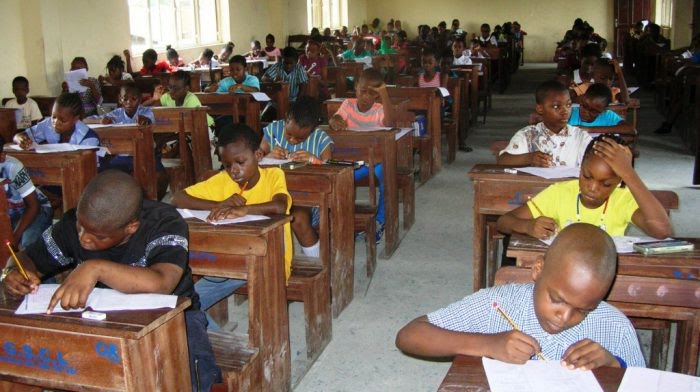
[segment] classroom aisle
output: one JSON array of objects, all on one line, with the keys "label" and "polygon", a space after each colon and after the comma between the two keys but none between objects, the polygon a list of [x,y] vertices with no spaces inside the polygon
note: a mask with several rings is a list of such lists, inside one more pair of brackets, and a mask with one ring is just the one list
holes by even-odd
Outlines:
[{"label": "classroom aisle", "polygon": [[[457,159],[452,165],[444,165],[442,172],[416,191],[416,223],[403,240],[398,250],[390,260],[379,259],[376,274],[365,297],[366,280],[362,275],[364,271],[364,243],[356,245],[356,274],[355,299],[339,318],[333,321],[333,339],[324,352],[294,391],[301,392],[340,391],[436,391],[451,362],[429,361],[412,358],[399,352],[394,343],[396,332],[411,319],[448,304],[471,292],[472,228],[472,189],[467,173],[474,164],[495,161],[488,147],[493,141],[507,139],[518,129],[526,125],[527,117],[534,107],[534,89],[539,82],[548,79],[553,72],[553,64],[528,64],[514,75],[511,86],[505,95],[494,94],[492,110],[487,117],[487,121],[470,134],[468,142],[475,150],[470,153],[458,152]],[[697,190],[689,186],[692,175],[693,157],[679,148],[680,140],[674,135],[657,136],[652,132],[662,121],[653,109],[652,93],[637,92],[645,111],[641,113],[639,122],[641,158],[635,164],[650,189],[670,189],[679,193],[681,208],[672,214],[676,235],[700,237],[700,226],[693,225],[693,213],[700,204]],[[300,324],[292,320],[291,325]]]}]

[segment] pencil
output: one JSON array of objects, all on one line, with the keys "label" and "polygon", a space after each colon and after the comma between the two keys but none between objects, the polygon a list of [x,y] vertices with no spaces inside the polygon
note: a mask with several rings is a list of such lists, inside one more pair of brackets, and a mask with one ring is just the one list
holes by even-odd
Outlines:
[{"label": "pencil", "polygon": [[247,189],[248,183],[247,181],[241,188],[240,193],[239,191],[239,195],[240,195]]},{"label": "pencil", "polygon": [[534,206],[538,213],[542,216],[544,216],[544,215],[541,210],[534,201],[535,200],[532,200],[531,196],[528,196],[528,201]]},{"label": "pencil", "polygon": [[[500,307],[496,302],[493,302],[493,306],[502,316],[512,327],[515,331],[521,331],[520,329],[515,323]],[[536,354],[541,360],[546,361],[548,361],[547,360],[541,352],[536,353]]]},{"label": "pencil", "polygon": [[20,271],[24,278],[28,281],[30,280],[28,276],[22,266],[19,260],[14,252],[10,242],[11,241],[7,240],[5,242],[10,251],[12,256]]}]

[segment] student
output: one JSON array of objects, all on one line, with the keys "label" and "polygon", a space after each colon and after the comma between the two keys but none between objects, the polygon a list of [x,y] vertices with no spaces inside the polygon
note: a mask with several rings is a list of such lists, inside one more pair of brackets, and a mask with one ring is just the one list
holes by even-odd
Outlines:
[{"label": "student", "polygon": [[595,83],[590,86],[580,100],[580,105],[576,107],[572,107],[571,115],[568,124],[587,131],[600,133],[623,132],[628,132],[632,130],[632,125],[627,123],[623,118],[608,108],[612,97],[610,89],[605,85],[601,83]]},{"label": "student", "polygon": [[[481,290],[447,307],[415,319],[398,332],[396,346],[404,352],[423,357],[451,357],[457,355],[485,356],[505,362],[522,364],[531,359],[538,359],[538,353],[549,360],[558,362],[570,369],[591,370],[602,366],[621,367],[633,366],[644,367],[645,363],[635,330],[628,319],[618,310],[602,300],[610,289],[616,273],[617,255],[613,241],[605,232],[589,224],[575,224],[563,230],[543,257],[539,256],[532,268],[533,283],[503,285]],[[494,302],[506,313],[521,330],[515,330],[495,308]]]},{"label": "student", "polygon": [[185,67],[185,62],[179,55],[177,51],[170,45],[166,45],[166,55],[167,61],[171,68],[172,69],[176,69],[180,67]]},{"label": "student", "polygon": [[224,63],[228,62],[235,46],[234,42],[229,41],[228,43],[223,46],[219,54],[217,59],[219,63]]},{"label": "student", "polygon": [[[142,76],[155,75],[163,73],[169,73],[177,68],[172,68],[167,61],[158,61],[158,53],[153,49],[148,49],[142,53],[142,63],[143,65],[139,72]],[[133,72],[131,64],[131,56],[128,48],[124,53],[126,60],[127,72]]]},{"label": "student", "polygon": [[[217,147],[223,167],[222,171],[210,178],[173,194],[172,204],[177,207],[211,211],[209,219],[216,220],[240,217],[249,214],[288,214],[292,201],[286,187],[284,172],[278,168],[260,168],[257,163],[262,157],[260,146],[260,137],[245,124],[237,123],[222,127],[218,139]],[[200,297],[202,310],[206,310],[245,284],[246,280],[219,278],[207,276],[198,281],[195,288]],[[291,274],[291,261],[293,252],[290,225],[284,224],[285,257],[285,270],[287,279]],[[210,319],[210,329],[219,329],[215,322]]]},{"label": "student", "polygon": [[21,161],[6,154],[3,150],[5,142],[0,135],[0,176],[4,179],[5,191],[8,204],[8,211],[13,232],[13,241],[23,249],[40,238],[45,229],[51,225],[53,213],[49,200],[39,189],[35,187],[27,171]]},{"label": "student", "polygon": [[441,75],[440,69],[438,65],[439,63],[439,59],[435,50],[431,48],[425,48],[421,57],[422,68],[418,75],[418,87],[432,87],[436,88],[447,85],[447,74]]},{"label": "student", "polygon": [[18,297],[36,291],[42,278],[54,276],[67,268],[74,268],[51,298],[47,314],[57,305],[67,310],[84,307],[87,298],[95,286],[106,287],[126,293],[150,293],[169,294],[190,297],[192,304],[185,312],[186,331],[189,349],[192,390],[209,390],[212,384],[220,381],[220,376],[206,332],[206,320],[200,309],[198,297],[193,288],[192,274],[188,262],[188,226],[174,208],[165,204],[144,199],[142,189],[132,176],[118,171],[106,171],[91,180],[81,195],[77,208],[67,211],[59,221],[44,233],[43,240],[36,241],[18,255],[29,279],[25,280],[12,261],[8,262],[9,270],[4,281],[5,291]]},{"label": "student", "polygon": [[17,130],[23,130],[37,124],[43,117],[37,103],[32,99],[27,96],[29,92],[29,83],[28,79],[22,76],[16,76],[12,82],[12,90],[15,97],[16,98],[8,100],[3,107],[11,109],[22,109],[22,114],[21,118],[17,123]]},{"label": "student", "polygon": [[466,44],[463,38],[458,38],[453,41],[452,46],[452,50],[453,58],[452,65],[469,65],[473,63],[470,57],[470,51],[466,48]]},{"label": "student", "polygon": [[497,159],[497,165],[525,165],[545,167],[562,165],[571,166],[579,166],[585,150],[592,138],[587,132],[567,124],[571,113],[571,100],[567,88],[556,81],[546,81],[538,86],[535,93],[536,103],[535,110],[542,118],[542,122],[528,126],[516,132],[506,148],[501,151]]},{"label": "student", "polygon": [[343,52],[338,56],[345,61],[356,61],[359,59],[363,59],[371,56],[370,52],[366,50],[366,43],[363,39],[357,38],[353,43],[353,47]]},{"label": "student", "polygon": [[133,76],[125,71],[125,64],[119,55],[114,55],[108,62],[106,66],[108,72],[105,76],[99,75],[98,80],[102,85],[109,86],[119,86],[131,83],[133,83]]},{"label": "student", "polygon": [[152,108],[140,105],[141,99],[141,92],[139,88],[133,85],[121,86],[118,102],[120,107],[102,116],[92,116],[85,119],[85,123],[90,124],[135,124],[146,125],[155,123],[155,120]]},{"label": "student", "polygon": [[[143,103],[143,106],[187,107],[202,107],[201,103],[195,94],[190,91],[190,76],[188,72],[180,70],[173,73],[170,77],[166,92],[165,87],[161,85],[156,86],[153,96],[151,99]],[[214,123],[213,118],[207,114],[207,123],[210,128]]]},{"label": "student", "polygon": [[[81,99],[83,107],[83,112],[84,116],[88,116],[97,114],[98,105],[102,102],[102,98],[100,88],[100,84],[98,80],[92,77],[89,77],[80,81],[81,86],[87,87],[87,90],[78,93]],[[81,69],[89,70],[86,59],[83,57],[75,57],[72,61],[70,70],[73,71]],[[69,92],[68,84],[65,81],[62,86],[63,88],[63,92]]]},{"label": "student", "polygon": [[[632,166],[632,153],[620,138],[613,135],[600,135],[589,144],[586,150],[582,164],[579,179],[552,184],[527,203],[499,218],[496,226],[500,232],[508,234],[514,232],[527,234],[540,239],[549,238],[559,230],[573,223],[582,222],[594,224],[614,236],[623,236],[629,223],[633,223],[645,233],[656,238],[665,238],[672,235],[672,228],[667,214],[662,205],[646,187]],[[626,187],[619,187],[623,181]]]},{"label": "student", "polygon": [[[389,126],[393,125],[394,117],[392,105],[381,74],[376,70],[371,68],[363,71],[355,87],[356,98],[345,99],[338,110],[329,121],[330,129],[336,131],[348,129],[358,129]],[[379,196],[377,202],[377,231],[374,236],[377,242],[382,238],[384,230],[385,218],[383,169],[381,164],[377,164],[374,169],[378,184]],[[369,174],[368,168],[364,166],[354,171],[355,180],[365,179]]]},{"label": "student", "polygon": [[496,37],[491,34],[491,29],[489,23],[483,23],[480,28],[480,34],[478,38],[481,47],[497,47],[498,43]]},{"label": "student", "polygon": [[239,93],[245,93],[256,92],[260,90],[260,82],[255,76],[249,75],[246,71],[246,58],[240,55],[234,55],[229,62],[229,72],[230,76],[223,79],[218,83],[214,83],[208,86],[204,91],[211,92],[224,93],[228,92]]},{"label": "student", "polygon": [[99,146],[100,143],[98,135],[80,120],[83,115],[83,105],[78,93],[63,93],[57,97],[53,107],[51,117],[42,121],[23,132],[17,133],[12,140],[23,149],[30,149],[34,142],[39,144],[44,143],[50,144],[63,143],[68,143],[77,145],[94,146]]},{"label": "student", "polygon": [[244,54],[244,56],[248,59],[257,59],[261,57],[266,57],[262,55],[262,50],[260,41],[256,40],[253,41],[251,41],[250,46],[250,51]]},{"label": "student", "polygon": [[[619,69],[619,67],[616,63],[604,58],[596,60],[592,73],[592,78],[594,83],[602,83],[606,85],[611,89],[612,95],[612,103],[615,104],[622,102],[627,102],[629,99],[627,92],[626,85],[624,85],[624,79],[622,79],[622,73]],[[615,87],[614,84],[616,77],[617,74],[620,83],[620,87]]]},{"label": "student", "polygon": [[277,82],[281,81],[289,83],[289,101],[293,102],[300,96],[305,94],[306,86],[308,82],[308,76],[303,67],[298,62],[299,55],[295,48],[291,47],[286,47],[282,52],[283,61],[279,61],[267,69],[262,79],[263,83],[272,81]]},{"label": "student", "polygon": [[214,57],[214,52],[209,48],[205,48],[197,59],[189,64],[197,68],[215,68],[220,66],[218,61]]},{"label": "student", "polygon": [[[274,121],[263,129],[263,137],[260,148],[267,157],[277,159],[290,159],[294,161],[311,163],[322,162],[331,158],[332,154],[333,141],[325,132],[318,127],[320,120],[320,110],[318,101],[309,97],[302,97],[291,105],[285,120]],[[303,254],[307,256],[319,257],[320,245],[318,234],[314,228],[319,224],[319,217],[318,209],[292,206],[291,211],[293,217],[292,228],[302,248]]]},{"label": "student", "polygon": [[319,88],[319,95],[322,100],[330,96],[329,95],[327,84],[327,74],[328,62],[327,58],[321,55],[322,46],[318,41],[310,40],[306,44],[306,48],[305,53],[301,54],[299,58],[299,64],[303,67],[309,78],[314,77],[318,78]]},{"label": "student", "polygon": [[275,36],[271,34],[268,34],[265,39],[266,43],[266,48],[265,46],[264,51],[267,57],[272,59],[273,61],[277,61],[281,56],[282,58],[282,53],[279,48],[275,48]]}]

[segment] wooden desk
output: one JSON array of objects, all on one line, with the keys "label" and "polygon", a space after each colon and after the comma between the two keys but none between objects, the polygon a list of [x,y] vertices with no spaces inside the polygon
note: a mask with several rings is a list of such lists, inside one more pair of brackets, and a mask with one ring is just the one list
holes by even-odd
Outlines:
[{"label": "wooden desk", "polygon": [[[460,356],[455,357],[449,370],[438,389],[439,392],[453,392],[474,391],[485,392],[490,391],[490,389],[481,357],[465,356]],[[604,392],[616,392],[623,377],[625,370],[619,368],[603,367],[592,371]]]},{"label": "wooden desk", "polygon": [[248,280],[248,347],[258,348],[258,360],[253,364],[252,379],[241,384],[251,384],[251,390],[276,391],[288,391],[291,387],[291,361],[289,339],[289,322],[286,295],[284,260],[284,244],[283,225],[292,219],[287,216],[272,216],[271,219],[232,225],[222,225],[216,226],[192,219],[187,220],[189,231],[190,265],[194,274],[242,279]]},{"label": "wooden desk", "polygon": [[111,126],[92,128],[98,135],[102,146],[108,148],[111,154],[126,154],[133,157],[133,176],[142,187],[147,198],[151,200],[157,200],[157,176],[155,164],[154,142],[153,135],[152,126],[119,125],[115,126]]},{"label": "wooden desk", "polygon": [[[11,222],[8,211],[8,204],[5,192],[0,195],[0,236],[10,241],[13,246],[16,250],[17,243],[14,240]],[[0,268],[4,268],[8,259],[11,255],[7,246],[0,247]]]},{"label": "wooden desk", "polygon": [[260,116],[262,108],[260,102],[256,101],[250,94],[244,93],[195,93],[202,105],[207,107],[207,113],[213,117],[221,115],[234,117],[232,122],[237,123],[242,114],[245,119],[245,124],[259,134],[261,134],[261,127]]},{"label": "wooden desk", "polygon": [[338,317],[353,299],[354,271],[354,232],[353,228],[354,216],[354,192],[348,191],[354,188],[353,168],[345,166],[321,165],[313,165],[285,171],[287,187],[295,205],[300,201],[316,205],[311,197],[314,193],[326,199],[330,214],[330,249],[327,258],[331,284],[333,317]]},{"label": "wooden desk", "polygon": [[22,151],[6,150],[7,154],[20,160],[25,166],[35,185],[57,185],[62,187],[63,208],[64,212],[77,206],[80,195],[89,181],[97,175],[97,168],[96,149],[42,154],[30,151]]},{"label": "wooden desk", "polygon": [[568,179],[550,180],[524,173],[512,174],[505,173],[503,169],[509,166],[504,166],[485,164],[477,164],[469,171],[469,177],[473,181],[474,191],[473,218],[473,288],[474,292],[486,286],[487,234],[487,220],[496,218],[516,208],[526,201],[528,196],[535,195],[552,183]]},{"label": "wooden desk", "polygon": [[0,108],[0,134],[6,143],[12,142],[14,136],[17,132],[17,116],[16,118],[17,111],[16,109]]},{"label": "wooden desk", "polygon": [[0,384],[0,389],[21,387],[10,383],[30,384],[52,389],[103,391],[179,391],[190,387],[189,358],[183,311],[190,305],[190,299],[181,297],[176,308],[125,312],[109,312],[106,321],[94,321],[82,319],[79,312],[48,315],[14,315],[14,311],[22,300],[5,294],[4,289],[0,291],[0,332],[3,342],[0,352],[0,379],[8,382]]}]

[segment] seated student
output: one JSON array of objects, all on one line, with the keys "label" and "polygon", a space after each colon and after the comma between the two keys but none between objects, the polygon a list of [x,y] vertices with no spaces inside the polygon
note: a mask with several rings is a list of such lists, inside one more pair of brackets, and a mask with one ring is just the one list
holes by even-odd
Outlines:
[{"label": "seated student", "polygon": [[[602,300],[610,289],[616,273],[617,255],[613,241],[605,232],[591,225],[582,223],[573,225],[563,230],[543,257],[539,256],[532,268],[533,283],[521,284],[508,284],[480,290],[444,308],[415,319],[399,331],[396,340],[397,347],[407,353],[422,357],[451,357],[457,355],[485,356],[505,362],[522,364],[531,359],[538,359],[538,354],[549,360],[558,362],[570,369],[591,370],[602,366],[621,367],[633,366],[644,367],[645,363],[635,330],[628,319],[618,310]],[[498,305],[521,330],[516,331],[493,305]]]},{"label": "seated student", "polygon": [[314,77],[318,78],[319,88],[319,96],[321,99],[325,99],[329,97],[327,78],[328,59],[321,54],[322,47],[318,41],[310,40],[306,43],[306,48],[305,52],[299,56],[299,63],[303,68],[309,78]]},{"label": "seated student", "polygon": [[231,56],[236,45],[232,42],[230,41],[224,45],[221,49],[219,54],[218,57],[214,57],[218,60],[219,63],[224,63],[229,62]]},{"label": "seated student", "polygon": [[495,36],[491,34],[491,29],[489,23],[483,23],[480,28],[480,35],[476,38],[479,40],[480,46],[485,47],[498,47],[498,42]]},{"label": "seated student", "polygon": [[[143,106],[187,107],[202,107],[201,103],[195,94],[190,91],[190,76],[188,72],[180,70],[170,74],[169,83],[166,93],[165,87],[161,85],[156,86],[153,96],[150,100],[143,102]],[[207,114],[207,123],[210,128],[214,123],[213,118]]]},{"label": "seated student", "polygon": [[365,59],[372,56],[371,52],[366,49],[366,41],[359,38],[354,40],[352,49],[349,49],[341,53],[338,57],[345,61],[358,61],[358,59]]},{"label": "seated student", "polygon": [[573,71],[573,79],[572,83],[568,84],[573,97],[578,101],[578,97],[583,96],[587,90],[593,83],[593,69],[595,65],[596,59],[588,57],[583,59],[579,69]]},{"label": "seated student", "polygon": [[572,107],[571,115],[569,119],[568,124],[590,132],[604,133],[617,132],[626,132],[632,130],[632,125],[627,123],[623,118],[611,110],[607,108],[612,98],[610,89],[605,85],[601,83],[595,83],[590,86],[580,100],[580,106]]},{"label": "seated student", "polygon": [[[271,123],[263,129],[263,137],[260,147],[263,153],[268,157],[276,159],[289,159],[300,162],[319,163],[331,158],[333,141],[325,132],[318,127],[321,115],[318,101],[308,97],[302,97],[290,106],[286,120],[279,120]],[[302,248],[303,254],[307,256],[319,257],[320,243],[318,234],[314,228],[318,226],[319,222],[318,209],[293,206],[290,211],[293,217],[292,228]]]},{"label": "seated student", "polygon": [[214,57],[214,52],[209,48],[205,48],[197,59],[189,64],[197,68],[212,68],[219,67],[219,62]]},{"label": "seated student", "polygon": [[[662,205],[646,187],[632,166],[632,153],[620,138],[613,135],[600,135],[588,145],[583,160],[579,179],[555,183],[546,188],[525,205],[520,206],[499,218],[496,226],[500,232],[508,234],[514,232],[527,234],[540,239],[549,238],[559,230],[573,223],[582,222],[594,224],[614,236],[623,236],[630,221],[648,235],[658,238],[665,238],[672,235],[672,228],[668,217]],[[626,187],[619,187],[623,181]]]},{"label": "seated student", "polygon": [[29,280],[24,279],[12,261],[8,262],[9,270],[4,281],[5,291],[12,295],[24,295],[36,291],[41,278],[50,277],[69,268],[74,268],[51,298],[47,314],[58,304],[65,309],[77,309],[85,306],[86,299],[96,286],[110,288],[126,293],[149,293],[170,294],[190,297],[192,304],[185,312],[185,319],[193,390],[209,390],[212,384],[220,381],[220,376],[206,332],[206,320],[200,309],[198,297],[193,288],[192,274],[188,264],[188,227],[176,210],[168,205],[144,199],[141,187],[130,175],[117,171],[106,171],[91,180],[83,192],[76,208],[66,212],[60,220],[44,233],[43,237],[18,254]]},{"label": "seated student", "polygon": [[3,150],[5,142],[0,135],[0,176],[4,179],[5,191],[8,204],[8,211],[13,231],[14,242],[22,249],[40,238],[45,229],[51,225],[53,213],[51,205],[48,199],[39,189],[35,187],[27,171],[21,161],[6,154]]},{"label": "seated student", "polygon": [[295,48],[291,47],[286,47],[282,52],[283,60],[276,63],[267,69],[262,79],[263,82],[287,82],[289,85],[289,101],[293,102],[300,96],[305,94],[306,86],[308,82],[308,76],[302,66],[298,62],[299,55]]},{"label": "seated student", "polygon": [[[142,76],[155,75],[163,73],[169,73],[177,68],[172,68],[167,61],[158,61],[158,53],[153,49],[148,49],[142,53],[142,63],[143,65],[139,72]],[[131,55],[128,49],[124,51],[128,73],[134,72],[133,71],[131,63]]]},{"label": "seated student", "polygon": [[[597,60],[593,68],[592,77],[594,83],[602,83],[606,85],[611,89],[612,95],[612,103],[614,104],[627,102],[629,99],[626,86],[621,72],[617,63],[604,58],[602,58]],[[620,83],[619,87],[614,86],[616,79],[617,74],[617,79]]]},{"label": "seated student", "polygon": [[256,40],[250,42],[250,51],[244,54],[244,56],[248,59],[256,59],[261,57],[265,57],[263,54],[260,41]]},{"label": "seated student", "polygon": [[83,115],[83,104],[78,93],[63,93],[57,97],[53,107],[51,117],[47,118],[23,132],[17,133],[12,140],[23,149],[27,150],[31,148],[33,142],[40,144],[43,143],[51,144],[62,143],[68,143],[77,145],[96,146],[100,145],[99,136],[80,120]]},{"label": "seated student", "polygon": [[99,75],[98,80],[103,86],[118,86],[133,83],[133,79],[132,75],[125,71],[125,64],[119,55],[114,55],[108,62],[106,66],[108,73],[105,75]]},{"label": "seated student", "polygon": [[[83,106],[83,110],[84,116],[96,115],[98,106],[102,102],[102,98],[99,81],[93,77],[89,77],[80,81],[80,85],[88,88],[84,92],[74,91],[69,91],[69,86],[65,81],[62,85],[63,92],[77,92],[81,99]],[[75,57],[72,61],[70,70],[73,71],[81,69],[89,70],[86,59],[83,57]]]},{"label": "seated student", "polygon": [[183,59],[179,56],[179,53],[170,45],[166,45],[166,56],[168,64],[171,69],[176,69],[180,67],[184,67],[185,63]]},{"label": "seated student", "polygon": [[[345,99],[338,110],[329,120],[330,129],[336,131],[350,129],[358,129],[389,126],[393,125],[394,117],[392,105],[381,74],[376,70],[371,68],[363,71],[355,86],[356,98]],[[383,169],[381,164],[377,164],[374,169],[377,180],[379,193],[377,203],[377,231],[375,238],[378,243],[384,232],[385,217]],[[369,175],[368,167],[364,166],[355,170],[354,176],[355,180],[364,179]]]},{"label": "seated student", "polygon": [[229,62],[229,72],[231,76],[225,78],[217,83],[213,83],[206,88],[205,91],[210,92],[224,93],[229,92],[237,93],[256,92],[260,90],[260,82],[255,76],[251,75],[246,72],[246,58],[240,55],[234,55]]},{"label": "seated student", "polygon": [[470,51],[466,48],[466,44],[463,38],[458,38],[453,41],[452,46],[452,50],[453,58],[452,65],[468,65],[472,64],[470,56]]},{"label": "seated student", "polygon": [[587,132],[567,124],[571,110],[571,100],[567,88],[556,81],[546,81],[538,86],[535,93],[536,103],[535,110],[542,117],[543,121],[535,125],[530,125],[516,132],[506,148],[500,152],[496,162],[500,165],[525,165],[545,167],[560,165],[573,166],[579,166],[586,148],[591,139]]},{"label": "seated student", "polygon": [[[177,207],[204,210],[211,210],[209,219],[216,220],[240,217],[249,214],[288,214],[292,201],[286,187],[284,172],[278,168],[258,168],[258,162],[262,157],[260,146],[260,137],[245,124],[237,123],[223,126],[218,137],[217,149],[224,169],[209,179],[177,192],[173,195],[172,204]],[[207,276],[196,282],[195,289],[200,297],[202,310],[206,310],[245,284],[246,280],[220,278]],[[291,273],[291,261],[293,252],[290,225],[286,223],[284,227],[285,255],[285,269],[287,279]],[[211,318],[209,329],[220,329]]]},{"label": "seated student", "polygon": [[22,109],[22,114],[21,119],[16,125],[18,130],[23,130],[37,124],[43,117],[37,103],[32,99],[27,96],[29,92],[29,83],[28,79],[22,76],[16,76],[12,82],[12,90],[15,98],[7,101],[4,106],[5,108],[16,109]]},{"label": "seated student", "polygon": [[439,57],[436,51],[431,48],[426,48],[422,50],[421,63],[422,67],[418,75],[418,87],[432,87],[436,88],[447,85],[447,73],[441,76],[439,65]]},{"label": "seated student", "polygon": [[151,108],[140,105],[142,95],[140,89],[133,85],[128,85],[120,87],[120,92],[118,100],[119,107],[104,115],[87,117],[84,121],[87,124],[135,124],[146,125],[155,123],[155,119]]},{"label": "seated student", "polygon": [[275,37],[271,34],[267,34],[265,39],[266,43],[266,47],[264,48],[264,52],[269,59],[270,57],[273,61],[277,61],[281,56],[282,58],[282,53],[279,48],[275,47]]}]

